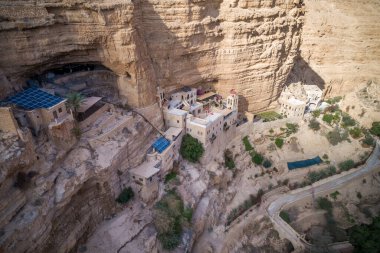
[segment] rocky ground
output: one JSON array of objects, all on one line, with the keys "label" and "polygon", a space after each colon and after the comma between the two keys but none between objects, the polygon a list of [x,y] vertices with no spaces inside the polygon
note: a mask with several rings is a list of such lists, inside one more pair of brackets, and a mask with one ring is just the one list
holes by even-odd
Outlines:
[{"label": "rocky ground", "polygon": [[[372,217],[376,217],[380,212],[379,198],[380,180],[380,167],[368,175],[359,178],[339,188],[332,194],[326,194],[324,197],[328,198],[333,204],[333,216],[339,228],[347,229],[356,224],[370,224],[372,221]],[[297,230],[300,234],[306,235],[309,240],[317,235],[326,227],[327,223],[325,215],[327,211],[317,209],[317,204],[303,203],[298,202],[298,203],[290,207],[285,211],[289,213],[291,221],[291,226]],[[344,235],[339,239],[342,241],[348,240]]]},{"label": "rocky ground", "polygon": [[[286,139],[287,141],[282,149],[277,148],[268,151],[268,146],[274,142],[268,137],[274,133],[265,132],[259,139],[253,135],[248,135],[255,149],[263,154],[273,162],[272,169],[267,169],[253,164],[249,155],[245,150],[241,139],[246,134],[239,134],[228,146],[234,155],[236,168],[231,171],[224,167],[223,154],[219,154],[207,167],[199,164],[192,164],[184,161],[180,162],[177,178],[166,185],[162,183],[161,187],[167,189],[175,188],[186,204],[194,209],[194,214],[192,224],[192,232],[194,243],[192,252],[248,252],[255,249],[264,252],[284,252],[291,247],[287,241],[280,239],[267,217],[263,207],[256,207],[236,223],[226,229],[227,216],[233,209],[240,205],[252,194],[256,194],[260,190],[269,191],[280,186],[278,181],[291,177],[292,181],[303,181],[310,169],[301,169],[290,174],[285,167],[284,160],[289,161],[313,157],[319,155],[328,154],[332,164],[336,164],[349,158],[359,158],[363,150],[358,140],[342,143],[337,146],[331,146],[323,134],[323,130],[316,134],[311,131],[306,123],[301,123],[299,131]],[[99,242],[105,241],[103,245],[113,244],[113,248],[122,247],[123,241],[118,238],[123,238],[122,233],[126,229],[128,220],[150,220],[153,214],[147,210],[151,210],[152,206],[136,207],[139,200],[135,200],[131,207],[134,211],[128,213],[129,205],[120,217],[107,221],[99,228],[86,245],[88,252],[102,252],[103,248],[99,246]],[[147,252],[159,249],[152,225],[142,222],[133,226],[132,234],[134,239],[128,242],[120,252]],[[312,166],[311,170],[318,170],[328,165]],[[297,136],[295,144],[289,142]],[[273,167],[279,168],[277,172],[273,170]],[[274,129],[275,133],[281,129]],[[115,226],[120,228],[114,230]],[[181,248],[176,251],[181,252]],[[142,217],[143,212],[146,216]]]}]

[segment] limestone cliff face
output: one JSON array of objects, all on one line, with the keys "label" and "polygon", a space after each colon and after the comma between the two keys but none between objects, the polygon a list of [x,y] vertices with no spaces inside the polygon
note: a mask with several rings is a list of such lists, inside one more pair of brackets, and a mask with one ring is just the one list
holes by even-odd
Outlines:
[{"label": "limestone cliff face", "polygon": [[292,73],[293,80],[319,85],[325,88],[328,96],[333,96],[342,95],[354,90],[359,84],[368,82],[369,80],[378,81],[380,77],[380,27],[378,21],[380,17],[380,1],[356,0],[348,0],[344,1],[336,0],[305,0],[305,20],[302,33],[301,54]]},{"label": "limestone cliff face", "polygon": [[[0,162],[0,194],[2,201],[0,208],[0,252],[68,252],[75,250],[76,246],[84,242],[100,222],[118,212],[122,207],[116,204],[115,199],[124,187],[128,175],[127,171],[141,163],[144,159],[145,153],[155,139],[157,133],[140,115],[131,115],[127,124],[111,136],[99,146],[95,147],[88,145],[89,138],[85,132],[80,141],[70,150],[65,150],[54,145],[52,141],[41,140],[34,142],[23,143],[14,136],[0,135],[0,149],[1,153]],[[161,128],[162,120],[158,105],[140,111],[151,119],[154,125]]]},{"label": "limestone cliff face", "polygon": [[50,0],[36,1],[0,1],[0,75],[2,83],[3,96],[14,87],[19,88],[23,81],[32,75],[54,67],[69,63],[88,62],[101,63],[119,75],[117,85],[121,94],[131,105],[140,107],[152,104],[155,100],[156,85],[160,85],[170,90],[185,85],[211,85],[224,95],[231,89],[236,89],[241,95],[241,109],[253,111],[264,110],[278,95],[293,65],[293,59],[297,56],[300,43],[300,32],[302,25],[302,6],[291,0],[262,1],[244,0],[161,0],[126,0],[112,1],[106,0],[86,1],[80,0],[60,1]]}]

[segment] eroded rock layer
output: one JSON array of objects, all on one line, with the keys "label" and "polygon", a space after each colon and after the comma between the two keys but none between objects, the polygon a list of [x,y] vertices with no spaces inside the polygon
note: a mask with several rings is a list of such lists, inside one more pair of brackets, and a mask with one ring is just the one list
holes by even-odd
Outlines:
[{"label": "eroded rock layer", "polygon": [[118,75],[118,86],[120,94],[131,105],[140,107],[152,104],[155,100],[156,85],[169,89],[168,90],[187,85],[197,86],[204,85],[214,86],[220,93],[225,94],[231,89],[236,89],[241,95],[241,109],[253,111],[265,110],[271,102],[275,100],[291,69],[300,44],[300,32],[302,25],[302,6],[291,0],[262,1],[244,0],[165,0],[161,1],[149,0],[125,0],[113,1],[105,0],[89,1],[77,0],[65,1],[44,0],[40,1],[0,1],[0,10],[0,73],[2,84],[3,96],[20,87],[28,77],[54,67],[69,63],[84,63],[89,62],[103,64]]},{"label": "eroded rock layer", "polygon": [[366,83],[370,81],[379,81],[380,77],[380,27],[378,21],[380,17],[380,1],[356,0],[348,0],[344,1],[336,0],[322,0],[318,1],[310,0],[305,1],[305,20],[302,33],[301,56],[296,62],[291,81],[301,81],[311,84],[316,84],[325,89],[328,96],[339,96],[353,91],[362,83]]}]

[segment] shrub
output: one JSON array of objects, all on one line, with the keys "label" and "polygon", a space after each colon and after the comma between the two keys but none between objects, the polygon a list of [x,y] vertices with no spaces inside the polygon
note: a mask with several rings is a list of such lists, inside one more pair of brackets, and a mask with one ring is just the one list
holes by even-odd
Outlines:
[{"label": "shrub", "polygon": [[321,157],[326,160],[329,158],[327,154],[325,154]]},{"label": "shrub", "polygon": [[361,200],[362,196],[361,192],[357,192],[357,194],[356,195],[359,200],[360,198]]},{"label": "shrub", "polygon": [[236,208],[234,209],[228,214],[227,219],[226,225],[228,226],[234,220],[251,207],[255,205],[260,203],[261,201],[262,196],[264,195],[264,192],[261,188],[256,195],[251,194],[248,199],[247,199],[241,204]]},{"label": "shrub", "polygon": [[199,160],[202,156],[204,152],[204,149],[202,143],[200,142],[195,138],[188,134],[186,134],[183,138],[180,149],[180,153],[184,159],[185,159],[191,162],[198,162]]},{"label": "shrub", "polygon": [[264,159],[264,158],[261,154],[257,153],[256,153],[252,156],[252,162],[253,162],[258,165],[262,164]]},{"label": "shrub", "polygon": [[298,124],[286,123],[286,126],[290,135],[291,134],[298,132],[299,126]]},{"label": "shrub", "polygon": [[279,215],[285,222],[289,223],[291,222],[289,214],[285,211],[281,211]]},{"label": "shrub", "polygon": [[339,106],[337,105],[332,105],[328,107],[324,110],[325,113],[330,112],[332,113],[340,111]]},{"label": "shrub", "polygon": [[336,191],[332,193],[331,192],[330,197],[333,198],[335,200],[336,200],[338,195],[340,195],[340,192],[338,191]]},{"label": "shrub", "polygon": [[335,146],[336,145],[341,142],[347,139],[348,138],[348,134],[347,131],[345,131],[341,133],[339,129],[337,128],[335,128],[335,129],[329,132],[328,132],[326,136],[330,143]]},{"label": "shrub", "polygon": [[165,184],[172,180],[176,178],[177,174],[177,173],[173,171],[169,173],[165,176],[164,182]]},{"label": "shrub", "polygon": [[364,253],[368,253],[377,252],[380,248],[380,242],[379,238],[380,232],[380,217],[373,218],[372,224],[368,225],[364,224],[360,225],[356,225],[349,229],[349,242],[355,247],[355,252]]},{"label": "shrub", "polygon": [[373,137],[368,133],[367,134],[366,132],[365,137],[362,141],[362,143],[369,146],[373,146],[375,145],[375,141]]},{"label": "shrub", "polygon": [[355,164],[353,160],[349,159],[351,160],[342,161],[344,162],[339,163],[339,165],[338,165],[341,171],[347,171],[353,168],[354,168]]},{"label": "shrub", "polygon": [[373,135],[380,137],[380,122],[373,122],[370,131]]},{"label": "shrub", "polygon": [[271,128],[269,131],[269,133],[273,134],[274,132],[275,131]]},{"label": "shrub", "polygon": [[336,96],[338,97],[331,98],[326,101],[326,102],[330,104],[334,104],[338,103],[342,100],[342,96]]},{"label": "shrub", "polygon": [[308,126],[313,130],[316,131],[320,130],[320,123],[314,118],[312,119],[311,119]]},{"label": "shrub", "polygon": [[264,122],[267,122],[276,120],[281,118],[281,115],[276,112],[272,111],[267,112],[261,113],[260,112],[259,117],[263,119]]},{"label": "shrub", "polygon": [[175,248],[180,244],[182,231],[184,226],[188,224],[191,219],[192,215],[192,210],[185,208],[182,199],[174,192],[170,192],[164,196],[154,207],[153,214],[154,218],[153,221],[158,234],[158,238],[162,245],[164,249],[171,250]]},{"label": "shrub", "polygon": [[124,204],[128,202],[128,201],[134,197],[134,193],[131,187],[127,187],[129,188],[126,188],[121,192],[116,200],[119,203]]},{"label": "shrub", "polygon": [[329,212],[331,211],[333,206],[332,205],[331,200],[330,202],[327,198],[323,197],[319,197],[317,200],[317,204],[319,209],[321,209],[325,210]]},{"label": "shrub", "polygon": [[233,159],[233,155],[231,151],[228,149],[226,149],[224,153],[225,166],[229,169],[233,169],[235,168],[235,164]]},{"label": "shrub", "polygon": [[333,121],[336,125],[337,124],[340,122],[340,116],[339,112],[336,112],[333,116]]},{"label": "shrub", "polygon": [[268,159],[265,159],[263,163],[263,165],[265,168],[269,168],[273,165],[272,164]]},{"label": "shrub", "polygon": [[253,148],[249,140],[248,136],[245,136],[242,140],[245,147],[246,152],[247,151],[249,151],[253,150]]},{"label": "shrub", "polygon": [[352,138],[356,139],[361,137],[362,136],[362,132],[360,128],[356,127],[354,128],[352,128],[349,132],[352,137]]},{"label": "shrub", "polygon": [[332,114],[324,114],[322,118],[322,120],[326,122],[331,125],[333,121],[334,117]]},{"label": "shrub", "polygon": [[356,121],[351,117],[347,114],[344,113],[342,117],[342,127],[347,127],[354,126],[356,125]]},{"label": "shrub", "polygon": [[282,148],[284,144],[284,140],[281,138],[276,138],[275,141],[275,145],[279,148],[281,149]]},{"label": "shrub", "polygon": [[315,110],[312,112],[312,116],[315,118],[318,118],[321,114],[321,110],[317,109],[319,110]]},{"label": "shrub", "polygon": [[80,127],[76,126],[71,129],[71,133],[78,139],[80,139],[82,135],[82,131]]}]

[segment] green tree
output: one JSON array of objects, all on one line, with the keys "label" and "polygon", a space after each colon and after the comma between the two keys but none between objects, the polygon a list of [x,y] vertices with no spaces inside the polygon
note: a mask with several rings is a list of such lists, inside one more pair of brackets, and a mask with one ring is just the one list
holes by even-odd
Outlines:
[{"label": "green tree", "polygon": [[281,149],[282,148],[284,144],[284,140],[281,138],[276,138],[275,141],[275,145],[279,148]]},{"label": "green tree", "polygon": [[199,160],[202,156],[204,152],[203,146],[201,142],[187,133],[183,138],[180,149],[180,153],[184,159],[185,159],[191,162],[198,162]]},{"label": "green tree", "polygon": [[131,187],[127,187],[129,188],[126,188],[121,192],[116,200],[119,203],[124,204],[128,202],[128,201],[134,197],[134,193]]},{"label": "green tree", "polygon": [[356,225],[349,230],[349,241],[354,247],[354,253],[378,253],[380,248],[380,216],[373,219],[372,224],[368,225]]},{"label": "green tree", "polygon": [[262,164],[264,159],[264,158],[261,154],[257,153],[256,153],[252,155],[252,162],[253,162],[258,165]]},{"label": "green tree", "polygon": [[77,117],[78,113],[78,111],[82,103],[84,98],[80,93],[75,92],[67,95],[67,101],[66,101],[68,108],[72,110],[73,113],[75,118]]},{"label": "green tree", "polygon": [[380,137],[380,122],[373,122],[370,131],[372,134],[377,136]]}]

